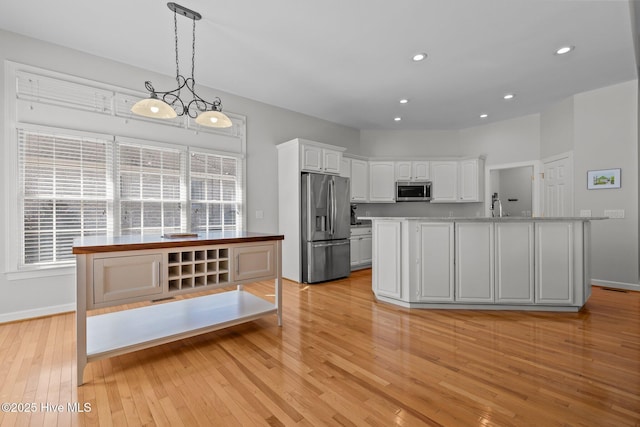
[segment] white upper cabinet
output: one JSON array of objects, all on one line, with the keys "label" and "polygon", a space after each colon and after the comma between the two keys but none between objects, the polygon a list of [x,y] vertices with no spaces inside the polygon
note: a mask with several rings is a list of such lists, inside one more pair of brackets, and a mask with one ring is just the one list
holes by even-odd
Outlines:
[{"label": "white upper cabinet", "polygon": [[458,189],[457,179],[458,180],[458,161],[433,161],[431,164],[431,173],[433,185],[432,188],[432,202],[456,202],[458,199],[457,193]]},{"label": "white upper cabinet", "polygon": [[367,161],[356,159],[350,159],[351,173],[351,202],[367,202],[369,199],[369,166]]},{"label": "white upper cabinet", "polygon": [[340,174],[340,169],[342,154],[340,151],[313,145],[307,144],[306,143],[301,145],[300,153],[301,159],[301,169],[304,171],[317,172],[331,174]]},{"label": "white upper cabinet", "polygon": [[432,161],[430,167],[431,181],[433,182],[432,193],[432,202],[480,202],[483,200],[484,184],[484,160],[477,158],[458,161]]},{"label": "white upper cabinet", "polygon": [[369,202],[395,202],[395,163],[392,161],[369,161]]},{"label": "white upper cabinet", "polygon": [[459,162],[459,178],[458,193],[459,201],[464,202],[479,202],[483,200],[484,162],[482,159],[468,159]]},{"label": "white upper cabinet", "polygon": [[344,157],[342,157],[340,164],[340,176],[350,178],[351,176],[351,159]]},{"label": "white upper cabinet", "polygon": [[331,174],[340,174],[340,169],[342,156],[342,152],[323,148],[322,150],[323,160],[323,172]]},{"label": "white upper cabinet", "polygon": [[425,181],[429,179],[429,161],[395,161],[396,173],[396,181]]}]

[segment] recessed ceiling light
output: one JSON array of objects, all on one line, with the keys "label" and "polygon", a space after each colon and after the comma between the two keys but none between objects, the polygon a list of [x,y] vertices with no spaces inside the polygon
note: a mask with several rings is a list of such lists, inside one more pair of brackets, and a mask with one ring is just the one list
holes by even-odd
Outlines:
[{"label": "recessed ceiling light", "polygon": [[408,99],[404,98],[402,99],[400,99],[399,102],[401,104],[406,104],[410,101]]},{"label": "recessed ceiling light", "polygon": [[414,60],[412,61],[418,62],[423,60],[427,58],[427,54],[425,53],[417,53],[419,54],[415,54],[412,59]]},{"label": "recessed ceiling light", "polygon": [[515,96],[515,94],[509,93],[510,94],[506,94],[502,97],[506,100],[510,100],[514,98]]},{"label": "recessed ceiling light", "polygon": [[396,117],[395,116],[394,121],[398,122],[402,120],[401,117]]},{"label": "recessed ceiling light", "polygon": [[488,116],[488,114],[484,113],[480,115],[480,118],[487,118]]},{"label": "recessed ceiling light", "polygon": [[556,50],[555,54],[558,55],[562,55],[571,52],[576,47],[572,46],[564,46]]}]

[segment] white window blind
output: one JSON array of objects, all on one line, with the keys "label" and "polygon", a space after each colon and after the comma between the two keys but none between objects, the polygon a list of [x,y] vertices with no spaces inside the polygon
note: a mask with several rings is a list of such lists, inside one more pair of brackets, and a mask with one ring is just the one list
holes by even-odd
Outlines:
[{"label": "white window blind", "polygon": [[186,170],[185,151],[176,149],[124,143],[118,143],[117,150],[117,162],[119,178],[120,228],[120,234],[159,234],[183,231],[186,227],[186,215],[182,215],[182,210],[187,204],[185,185]]},{"label": "white window blind", "polygon": [[242,167],[243,163],[241,157],[229,156],[193,151],[189,155],[190,162],[191,230],[195,232],[205,232],[217,230],[227,230],[242,229],[243,189],[242,180],[243,174]]},{"label": "white window blind", "polygon": [[112,169],[111,141],[18,129],[19,183],[19,206],[23,217],[22,265],[40,265],[74,260],[71,251],[73,239],[80,236],[110,234],[112,229],[111,213],[112,199],[111,173]]}]

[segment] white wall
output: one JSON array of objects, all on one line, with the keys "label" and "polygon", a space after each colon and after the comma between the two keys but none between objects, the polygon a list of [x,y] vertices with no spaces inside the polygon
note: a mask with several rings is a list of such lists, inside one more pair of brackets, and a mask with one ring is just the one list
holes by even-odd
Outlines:
[{"label": "white wall", "polygon": [[[592,278],[603,285],[630,287],[640,290],[638,283],[638,193],[638,93],[637,80],[619,84],[579,94],[574,97],[574,198],[576,213],[583,209],[590,209],[593,216],[602,216],[605,209],[624,209],[625,219],[611,219],[603,221],[594,221],[592,225]],[[621,168],[621,189],[587,190],[587,170]]]},{"label": "white wall", "polygon": [[543,159],[571,151],[574,147],[574,98],[570,97],[548,108],[541,113],[541,130],[540,159]]},{"label": "white wall", "polygon": [[464,153],[460,144],[458,131],[411,130],[395,131],[362,130],[360,134],[360,154],[369,157],[400,157],[404,156],[417,157],[437,157],[460,156]]},{"label": "white wall", "polygon": [[460,131],[460,139],[464,155],[473,156],[486,155],[485,166],[515,163],[539,159],[540,147],[540,114],[534,114],[466,129]]},{"label": "white wall", "polygon": [[[247,228],[253,231],[277,232],[277,157],[275,144],[298,137],[344,146],[351,152],[359,152],[359,131],[272,106],[202,87],[198,87],[198,92],[206,98],[217,96],[222,98],[225,111],[247,116]],[[144,80],[152,80],[157,88],[173,88],[175,77],[161,75],[124,64],[0,30],[0,61],[8,60],[144,92]],[[0,322],[75,309],[75,278],[68,270],[52,272],[44,277],[34,277],[30,275],[8,275],[4,256],[0,256]],[[0,242],[6,241],[8,227],[6,211],[15,207],[15,201],[7,200],[4,183],[0,188]],[[3,83],[0,87],[0,124],[2,143],[0,147],[0,157],[4,159],[6,145],[12,141],[5,141],[5,96]],[[264,210],[264,219],[255,219],[255,210]],[[4,64],[0,70],[1,81],[4,82],[5,71]]]}]

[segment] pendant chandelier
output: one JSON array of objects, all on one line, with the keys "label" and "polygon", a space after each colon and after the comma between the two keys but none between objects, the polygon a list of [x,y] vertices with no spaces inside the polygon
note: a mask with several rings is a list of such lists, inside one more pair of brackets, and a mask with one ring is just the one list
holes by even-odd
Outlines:
[{"label": "pendant chandelier", "polygon": [[[145,87],[150,93],[149,98],[138,101],[130,110],[135,114],[150,118],[169,119],[179,116],[187,115],[203,126],[225,128],[232,126],[231,120],[222,111],[222,101],[217,97],[210,103],[195,93],[194,65],[195,61],[195,31],[196,21],[202,18],[200,14],[175,3],[167,3],[168,8],[174,12],[174,23],[176,66],[176,74],[177,88],[166,92],[156,91],[150,81],[145,81]],[[191,77],[186,78],[179,72],[178,45],[177,18],[178,13],[193,20],[193,27]],[[193,98],[187,104],[180,96],[181,90],[186,88]]]}]

